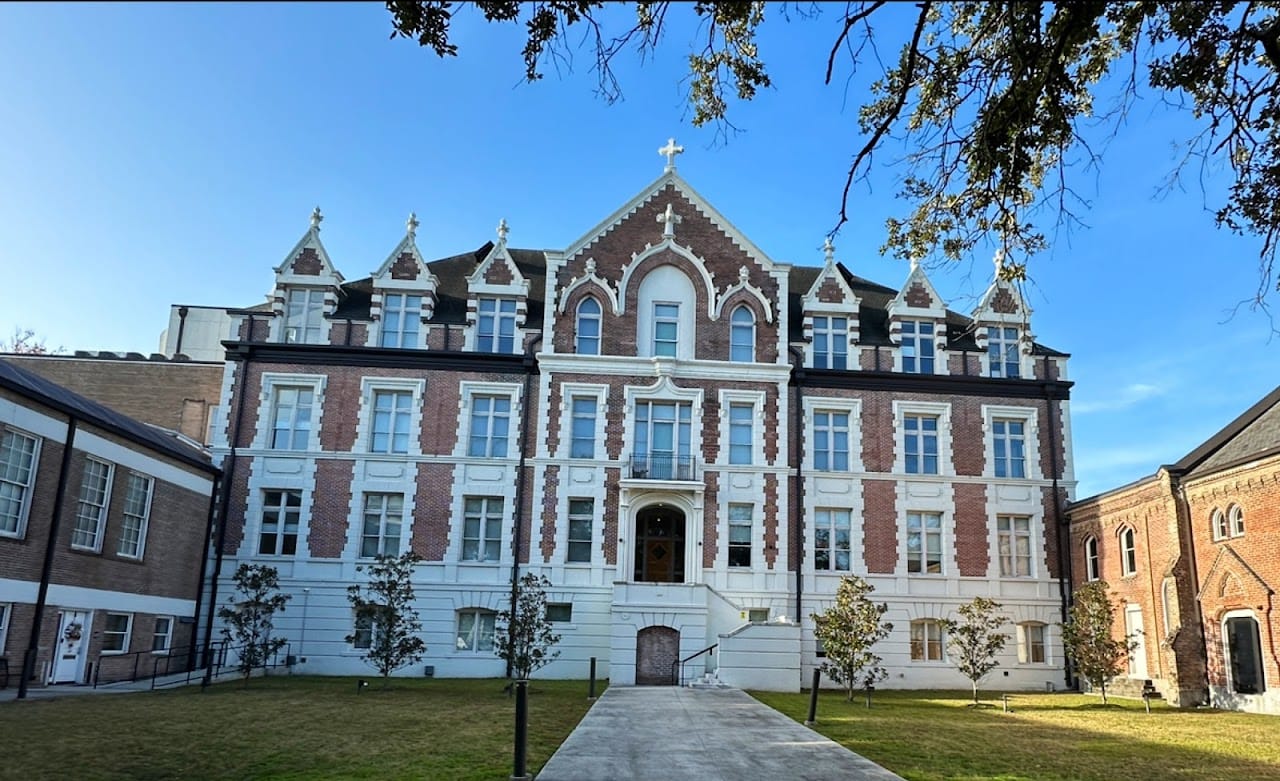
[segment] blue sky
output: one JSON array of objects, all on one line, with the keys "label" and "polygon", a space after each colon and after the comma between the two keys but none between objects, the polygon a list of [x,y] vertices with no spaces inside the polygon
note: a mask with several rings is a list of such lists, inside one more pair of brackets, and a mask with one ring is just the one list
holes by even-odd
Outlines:
[{"label": "blue sky", "polygon": [[[799,265],[820,265],[823,236],[833,227],[846,168],[858,141],[855,118],[865,82],[841,73],[830,88],[821,83],[834,17],[784,22],[772,10],[760,46],[776,87],[730,109],[740,132],[723,144],[712,128],[692,128],[680,82],[690,29],[672,29],[657,61],[618,60],[625,100],[610,106],[594,96],[595,78],[585,55],[536,84],[523,84],[520,28],[489,25],[463,14],[453,28],[461,57],[445,60],[407,40],[389,40],[390,18],[381,4],[0,5],[0,183],[0,269],[7,293],[0,315],[0,339],[21,326],[66,349],[153,351],[172,304],[247,305],[260,302],[271,284],[271,270],[304,231],[314,205],[325,211],[324,240],[339,269],[351,280],[369,274],[401,239],[409,211],[419,215],[418,244],[427,256],[444,256],[479,247],[505,217],[513,246],[562,249],[662,172],[657,148],[673,135],[687,150],[679,161],[680,173],[774,259]],[[1051,251],[1031,261],[1032,328],[1041,342],[1072,354],[1075,463],[1082,496],[1118,486],[1179,458],[1277,385],[1277,343],[1264,316],[1231,308],[1258,285],[1255,243],[1215,230],[1197,183],[1157,198],[1190,126],[1149,93],[1108,148],[1104,168],[1076,184],[1092,202],[1084,228],[1058,237]],[[906,264],[878,257],[885,217],[899,207],[887,153],[872,182],[852,191],[852,220],[836,237],[837,257],[858,274],[896,288],[906,276]],[[967,313],[989,280],[990,253],[930,276],[955,309]],[[1224,181],[1210,171],[1211,192]]]}]

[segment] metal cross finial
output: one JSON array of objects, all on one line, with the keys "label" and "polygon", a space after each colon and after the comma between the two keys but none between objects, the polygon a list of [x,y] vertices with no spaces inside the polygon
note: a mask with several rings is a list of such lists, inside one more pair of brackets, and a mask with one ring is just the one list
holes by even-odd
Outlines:
[{"label": "metal cross finial", "polygon": [[320,224],[324,218],[318,205],[313,211],[310,218],[310,224],[312,229],[319,230]]},{"label": "metal cross finial", "polygon": [[657,216],[656,221],[664,224],[663,235],[664,238],[674,238],[674,227],[682,222],[682,218],[678,215],[674,213],[672,205],[668,203],[665,212]]},{"label": "metal cross finial", "polygon": [[509,228],[505,218],[499,220],[500,221],[497,227],[497,232],[500,242],[505,243],[509,232]]},{"label": "metal cross finial", "polygon": [[671,172],[675,170],[675,160],[676,156],[684,151],[684,147],[675,144],[674,138],[669,138],[667,145],[659,149],[658,153],[666,157],[667,161],[663,172]]},{"label": "metal cross finial", "polygon": [[416,217],[416,213],[411,212],[406,222],[406,231],[409,236],[416,236],[416,230],[420,223]]},{"label": "metal cross finial", "polygon": [[834,252],[835,248],[830,236],[827,236],[824,242],[824,251],[826,262],[829,263],[833,262],[834,258]]}]

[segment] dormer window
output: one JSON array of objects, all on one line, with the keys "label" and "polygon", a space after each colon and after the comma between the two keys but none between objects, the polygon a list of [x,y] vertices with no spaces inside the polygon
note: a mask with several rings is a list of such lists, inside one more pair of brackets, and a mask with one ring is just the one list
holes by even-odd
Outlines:
[{"label": "dormer window", "polygon": [[587,297],[580,302],[577,309],[577,319],[575,333],[575,350],[576,354],[593,355],[600,355],[601,306],[594,297]]},{"label": "dormer window", "polygon": [[1020,377],[1020,364],[1018,338],[1018,329],[1010,327],[997,327],[993,326],[988,328],[988,344],[989,372],[991,377],[1016,378]]},{"label": "dormer window", "polygon": [[480,298],[476,348],[479,352],[491,352],[511,354],[515,352],[516,301],[512,299],[488,298]]},{"label": "dormer window", "polygon": [[382,309],[380,346],[396,348],[415,348],[418,343],[418,338],[422,297],[418,295],[396,294],[385,294]]},{"label": "dormer window", "polygon": [[667,357],[676,358],[679,340],[679,303],[654,303],[653,355],[657,357]]},{"label": "dormer window", "polygon": [[813,368],[847,369],[848,319],[844,317],[814,316],[813,321]]},{"label": "dormer window", "polygon": [[755,319],[750,309],[745,306],[739,306],[734,311],[731,317],[730,334],[730,360],[737,362],[753,362],[755,349]]},{"label": "dormer window", "polygon": [[322,342],[322,336],[324,305],[324,294],[322,290],[314,289],[297,289],[288,291],[286,305],[286,317],[282,340],[287,343],[295,343],[316,344]]},{"label": "dormer window", "polygon": [[902,370],[907,373],[934,374],[935,353],[934,336],[935,325],[931,322],[911,320],[902,320],[901,325],[901,342]]}]

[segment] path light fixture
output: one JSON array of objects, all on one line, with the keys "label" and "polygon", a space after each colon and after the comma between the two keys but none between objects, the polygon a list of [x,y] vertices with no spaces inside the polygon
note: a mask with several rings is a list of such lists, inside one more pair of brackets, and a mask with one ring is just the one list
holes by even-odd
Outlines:
[{"label": "path light fixture", "polygon": [[362,690],[368,687],[368,681],[363,679],[359,679],[356,686],[357,694],[361,694]]}]

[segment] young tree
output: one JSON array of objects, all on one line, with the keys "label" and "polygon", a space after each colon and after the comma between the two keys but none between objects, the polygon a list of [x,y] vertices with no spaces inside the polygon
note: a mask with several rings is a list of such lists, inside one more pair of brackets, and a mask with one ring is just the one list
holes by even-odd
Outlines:
[{"label": "young tree", "polygon": [[516,679],[529,679],[532,673],[559,657],[559,650],[552,650],[562,637],[553,632],[546,610],[546,589],[552,585],[546,577],[527,573],[517,584],[514,608],[498,612],[496,625],[495,648],[497,655],[508,662]]},{"label": "young tree", "polygon": [[1002,612],[1002,605],[986,597],[975,597],[972,601],[958,608],[960,620],[948,619],[941,622],[946,635],[949,655],[960,672],[971,681],[974,706],[978,705],[978,685],[986,675],[999,666],[995,657],[1005,647],[1009,636],[1000,630],[1008,624],[1008,619]]},{"label": "young tree", "polygon": [[285,638],[272,638],[275,613],[283,612],[290,596],[279,593],[278,571],[273,567],[253,564],[240,564],[233,576],[236,593],[229,598],[228,605],[218,609],[218,617],[225,623],[221,633],[226,641],[239,646],[238,668],[246,683],[254,668],[265,666],[270,657],[286,644]]},{"label": "young tree", "polygon": [[826,660],[820,667],[833,682],[846,684],[848,702],[852,700],[854,689],[862,686],[869,692],[874,683],[887,677],[887,672],[880,664],[882,659],[871,651],[875,643],[887,637],[894,626],[881,620],[888,607],[886,603],[874,604],[869,597],[875,588],[856,575],[846,575],[840,581],[833,605],[825,611],[811,615],[815,623],[815,634],[825,650]]},{"label": "young tree", "polygon": [[415,595],[411,580],[414,566],[422,560],[412,552],[406,552],[397,557],[380,554],[372,565],[357,567],[357,572],[368,570],[369,580],[364,586],[354,585],[348,587],[348,599],[355,612],[356,630],[346,637],[346,641],[365,649],[364,659],[376,669],[383,678],[383,687],[392,672],[420,660],[427,647],[419,634],[423,628],[414,604]]},{"label": "young tree", "polygon": [[44,339],[37,336],[34,330],[15,327],[10,340],[0,340],[0,353],[6,353],[36,355],[49,355],[63,352],[62,348],[50,349],[46,344]]},{"label": "young tree", "polygon": [[1074,594],[1068,622],[1062,625],[1064,648],[1080,675],[1094,687],[1100,690],[1103,703],[1107,703],[1106,682],[1120,673],[1138,643],[1127,636],[1120,640],[1113,637],[1114,608],[1110,600],[1108,584],[1104,581],[1093,581],[1077,589]]}]

